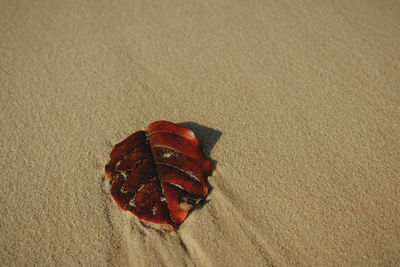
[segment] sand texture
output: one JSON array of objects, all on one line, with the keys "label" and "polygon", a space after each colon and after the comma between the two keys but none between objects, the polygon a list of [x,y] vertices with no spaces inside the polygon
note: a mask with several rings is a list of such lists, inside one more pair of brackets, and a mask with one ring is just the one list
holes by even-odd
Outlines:
[{"label": "sand texture", "polygon": [[[400,266],[400,2],[375,0],[335,1],[166,1],[153,2],[140,1],[0,1],[0,246],[0,265],[165,266]],[[193,211],[177,232],[167,233],[143,226],[135,216],[120,209],[110,197],[108,183],[104,177],[104,168],[113,145],[155,120],[167,120],[189,126],[199,135],[206,154],[215,161],[215,170],[209,180],[212,190],[205,204]]]}]

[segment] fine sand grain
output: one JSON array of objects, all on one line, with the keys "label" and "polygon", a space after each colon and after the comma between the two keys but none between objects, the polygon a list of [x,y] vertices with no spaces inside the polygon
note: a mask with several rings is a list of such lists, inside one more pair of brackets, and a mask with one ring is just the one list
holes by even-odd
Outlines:
[{"label": "fine sand grain", "polygon": [[[162,1],[155,3],[131,1],[21,1],[0,1],[0,218],[0,265],[36,265],[224,266],[311,266],[351,266],[358,265],[395,266],[400,264],[400,4],[397,0],[313,1]],[[110,197],[103,170],[112,146],[136,130],[144,129],[150,122],[161,119],[188,125],[199,134],[207,153],[215,162],[215,171],[209,179],[212,190],[205,204],[193,211],[177,232],[161,232],[142,225],[135,216],[120,209]]]}]

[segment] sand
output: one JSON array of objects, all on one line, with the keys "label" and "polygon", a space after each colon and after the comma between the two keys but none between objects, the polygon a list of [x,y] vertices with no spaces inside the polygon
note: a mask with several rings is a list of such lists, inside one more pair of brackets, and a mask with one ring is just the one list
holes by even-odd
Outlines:
[{"label": "sand", "polygon": [[[220,266],[343,266],[366,265],[393,266],[400,264],[400,7],[398,1],[161,1],[153,4],[133,1],[0,1],[0,167],[2,174],[0,181],[0,265],[27,265]],[[216,163],[213,176],[208,179],[212,189],[205,204],[193,211],[177,232],[165,233],[143,226],[135,216],[118,208],[108,192],[109,185],[104,178],[104,166],[113,145],[135,131],[145,128],[150,122],[162,119],[191,126],[200,137],[206,152]]]}]

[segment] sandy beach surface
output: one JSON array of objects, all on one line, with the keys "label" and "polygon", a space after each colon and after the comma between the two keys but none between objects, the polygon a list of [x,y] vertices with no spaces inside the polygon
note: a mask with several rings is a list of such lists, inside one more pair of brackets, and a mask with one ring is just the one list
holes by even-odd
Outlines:
[{"label": "sandy beach surface", "polygon": [[[161,266],[399,266],[400,259],[400,1],[169,1],[149,2],[119,1],[0,1],[0,240],[0,265]],[[167,120],[187,126],[198,134],[206,154],[215,161],[215,170],[209,180],[212,189],[205,204],[194,210],[176,232],[162,232],[143,226],[135,216],[120,209],[110,196],[108,183],[104,177],[104,168],[113,145],[155,120]]]}]

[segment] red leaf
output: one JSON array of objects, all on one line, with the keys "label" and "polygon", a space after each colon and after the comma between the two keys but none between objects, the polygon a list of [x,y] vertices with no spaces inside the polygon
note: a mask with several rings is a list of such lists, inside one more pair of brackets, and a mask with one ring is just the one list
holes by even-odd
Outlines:
[{"label": "red leaf", "polygon": [[129,210],[142,220],[153,223],[169,226],[175,229],[184,221],[190,209],[207,196],[208,190],[207,178],[211,173],[211,167],[210,162],[203,154],[199,140],[192,131],[184,127],[165,121],[157,121],[150,124],[145,131],[137,131],[118,144],[114,146],[110,154],[111,159],[105,167],[105,173],[111,184],[111,194],[119,206],[125,210]]}]

